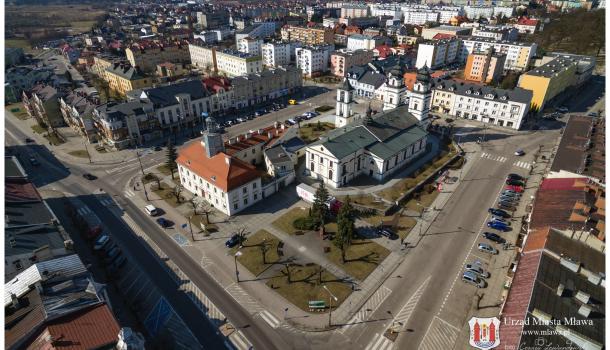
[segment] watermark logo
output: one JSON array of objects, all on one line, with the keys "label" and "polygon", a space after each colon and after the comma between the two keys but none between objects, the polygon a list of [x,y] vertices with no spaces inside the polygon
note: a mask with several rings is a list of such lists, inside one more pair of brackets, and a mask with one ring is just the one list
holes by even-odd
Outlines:
[{"label": "watermark logo", "polygon": [[480,349],[492,349],[500,345],[500,340],[499,333],[500,323],[499,319],[495,317],[491,318],[486,318],[474,317],[469,321],[470,331],[470,337],[469,344],[474,347]]}]

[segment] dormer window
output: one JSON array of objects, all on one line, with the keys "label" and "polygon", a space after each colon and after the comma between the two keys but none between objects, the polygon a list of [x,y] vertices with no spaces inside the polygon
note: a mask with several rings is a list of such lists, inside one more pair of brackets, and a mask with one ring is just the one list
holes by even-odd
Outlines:
[{"label": "dormer window", "polygon": [[494,95],[490,93],[491,94],[487,94],[486,93],[485,98],[491,99],[494,99],[495,96]]},{"label": "dormer window", "polygon": [[477,90],[474,94],[475,95],[479,95],[480,94]]},{"label": "dormer window", "polygon": [[506,96],[502,96],[500,99],[504,101],[508,100],[507,99],[507,97]]},{"label": "dormer window", "polygon": [[467,94],[471,94],[472,91],[471,90],[467,90],[466,93]]}]

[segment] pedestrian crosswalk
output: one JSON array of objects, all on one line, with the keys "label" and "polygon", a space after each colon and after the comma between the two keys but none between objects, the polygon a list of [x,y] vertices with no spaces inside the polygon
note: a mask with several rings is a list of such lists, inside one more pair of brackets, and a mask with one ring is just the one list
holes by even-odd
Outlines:
[{"label": "pedestrian crosswalk", "polygon": [[459,333],[459,329],[438,317],[439,316],[435,316],[426,333],[419,347],[419,350],[441,350],[452,349]]},{"label": "pedestrian crosswalk", "polygon": [[255,314],[264,310],[261,305],[249,295],[247,291],[242,288],[236,283],[233,283],[224,289],[243,307],[251,314]]},{"label": "pedestrian crosswalk", "polygon": [[426,280],[416,291],[403,306],[393,319],[392,325],[400,325],[401,332],[406,326],[408,321],[421,297],[426,289],[431,277],[428,277]]},{"label": "pedestrian crosswalk", "polygon": [[522,161],[518,161],[513,164],[513,165],[519,167],[530,170],[529,169],[532,167],[532,164],[528,162]]},{"label": "pedestrian crosswalk", "polygon": [[112,174],[124,171],[132,170],[138,168],[139,164],[136,159],[134,159],[124,163],[121,163],[122,165],[115,166],[110,169],[106,169],[105,172],[108,174]]},{"label": "pedestrian crosswalk", "polygon": [[393,346],[393,342],[382,334],[380,334],[376,333],[375,336],[367,346],[364,350],[391,350]]},{"label": "pedestrian crosswalk", "polygon": [[103,198],[99,200],[102,205],[106,206],[110,206],[114,205],[114,201],[112,199],[108,198]]},{"label": "pedestrian crosswalk", "polygon": [[237,332],[233,332],[229,337],[230,342],[231,340],[232,347],[229,347],[229,349],[244,350],[246,350],[251,349],[252,345],[250,343],[241,332],[242,331],[235,331]]},{"label": "pedestrian crosswalk", "polygon": [[134,192],[130,190],[126,190],[124,193],[126,197],[130,198],[131,197],[135,196],[135,193]]},{"label": "pedestrian crosswalk", "polygon": [[491,154],[486,152],[484,152],[481,154],[481,158],[484,158],[500,162],[505,162],[508,158],[504,156],[494,155]]},{"label": "pedestrian crosswalk", "polygon": [[86,206],[83,206],[79,208],[78,207],[77,211],[79,215],[84,216],[89,214],[93,212]]},{"label": "pedestrian crosswalk", "polygon": [[274,315],[269,312],[265,310],[262,311],[258,313],[258,317],[259,316],[274,329],[278,327],[280,325],[281,321],[277,319]]},{"label": "pedestrian crosswalk", "polygon": [[392,291],[388,288],[382,285],[367,301],[353,317],[338,332],[343,334],[344,333],[351,328],[357,326],[364,324],[364,321],[368,320],[370,317],[390,294]]}]

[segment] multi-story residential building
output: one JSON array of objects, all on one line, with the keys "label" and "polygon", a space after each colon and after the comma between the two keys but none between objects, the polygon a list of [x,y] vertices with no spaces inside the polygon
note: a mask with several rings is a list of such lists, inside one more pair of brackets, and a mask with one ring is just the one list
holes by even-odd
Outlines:
[{"label": "multi-story residential building", "polygon": [[516,29],[508,27],[482,26],[472,28],[472,36],[475,37],[487,38],[497,40],[516,41],[518,37],[518,32]]},{"label": "multi-story residential building", "polygon": [[207,29],[212,29],[224,26],[228,26],[230,17],[228,12],[224,10],[219,10],[212,13],[197,12],[197,22],[202,26]]},{"label": "multi-story residential building", "polygon": [[505,54],[494,53],[492,48],[485,52],[474,52],[468,56],[464,73],[464,78],[467,80],[485,83],[493,83],[498,82],[503,72],[504,62],[506,58]]},{"label": "multi-story residential building", "polygon": [[262,53],[263,65],[270,67],[275,67],[286,66],[291,63],[291,58],[294,44],[289,42],[270,42],[262,45],[261,49]]},{"label": "multi-story residential building", "polygon": [[515,12],[515,8],[512,6],[495,6],[493,9],[493,15],[496,17],[501,17],[510,18],[514,16]]},{"label": "multi-story residential building", "polygon": [[472,29],[468,28],[458,27],[446,25],[440,25],[442,26],[427,28],[423,28],[421,36],[424,40],[431,40],[435,38],[440,33],[445,38],[452,36],[452,37],[465,36],[470,35]]},{"label": "multi-story residential building", "polygon": [[369,5],[371,16],[383,16],[400,19],[402,17],[402,13],[399,4],[395,3],[391,4],[381,4],[371,3]]},{"label": "multi-story residential building", "polygon": [[[229,79],[224,77],[220,77],[210,77],[203,79],[203,83],[206,89],[212,94],[209,99],[210,103],[209,110],[212,114],[219,111],[227,111],[231,109],[234,103],[234,92]],[[203,108],[201,108],[200,116],[207,111]]]},{"label": "multi-story residential building", "polygon": [[450,23],[451,19],[463,15],[463,10],[461,6],[442,6],[434,9],[439,13],[439,22],[442,23],[446,24]]},{"label": "multi-story residential building", "polygon": [[93,117],[93,113],[96,107],[99,103],[99,99],[96,97],[90,97],[79,91],[76,90],[59,99],[61,113],[66,124],[86,139],[90,143],[97,141],[97,134],[94,123]]},{"label": "multi-story residential building", "polygon": [[59,98],[63,96],[65,93],[52,86],[43,83],[35,85],[31,90],[22,92],[22,102],[29,116],[36,119],[39,123],[51,128],[59,127],[64,125],[64,121],[61,114],[59,104]]},{"label": "multi-story residential building", "polygon": [[179,63],[190,63],[190,56],[187,41],[182,41],[163,43],[145,41],[133,44],[125,49],[125,53],[128,61],[133,67],[137,67],[145,73],[154,72],[158,64],[166,62]]},{"label": "multi-story residential building", "polygon": [[270,37],[274,35],[276,30],[276,22],[256,22],[246,27],[235,34],[236,40],[247,37],[258,39],[262,39]]},{"label": "multi-story residential building", "polygon": [[351,18],[368,17],[369,15],[369,7],[365,4],[348,4],[350,3],[343,5],[341,8],[341,17],[344,18]]},{"label": "multi-story residential building", "polygon": [[477,6],[471,5],[473,6],[464,6],[464,12],[466,17],[471,20],[476,20],[480,18],[487,18],[487,19],[491,18],[494,14],[494,8],[490,6]]},{"label": "multi-story residential building", "polygon": [[105,80],[106,69],[116,63],[121,61],[121,58],[117,56],[101,54],[97,55],[97,53],[93,58],[93,63],[90,68],[90,72],[101,78]]},{"label": "multi-story residential building", "polygon": [[115,63],[107,68],[106,67],[104,78],[107,81],[109,88],[123,95],[132,90],[145,88],[152,85],[153,79],[146,76],[138,69],[127,63]]},{"label": "multi-story residential building", "polygon": [[530,19],[526,17],[520,17],[517,23],[512,26],[520,33],[523,34],[532,34],[537,30],[538,26],[538,20],[536,19]]},{"label": "multi-story residential building", "polygon": [[530,110],[530,105],[532,97],[532,92],[528,90],[517,88],[510,90],[497,89],[492,87],[466,83],[451,80],[435,79],[432,85],[433,93],[431,103],[431,108],[459,118],[477,120],[482,122],[515,129],[519,129]]},{"label": "multi-story residential building", "polygon": [[287,66],[264,70],[260,73],[246,75],[234,78],[231,83],[233,94],[233,106],[238,109],[256,105],[260,103],[295,93],[301,89],[302,85],[302,74],[301,70],[293,66]]},{"label": "multi-story residential building", "polygon": [[332,188],[338,188],[344,186],[358,176],[363,175],[382,181],[411,162],[425,151],[427,140],[427,132],[419,126],[419,120],[409,113],[409,106],[401,106],[390,111],[384,112],[374,118],[370,117],[363,118],[352,122],[327,134],[323,139],[308,146],[305,151],[307,171],[312,178],[322,181]]},{"label": "multi-story residential building", "polygon": [[10,94],[16,98],[13,99],[17,100],[20,99],[23,92],[32,89],[36,84],[49,81],[53,75],[53,68],[45,66],[40,67],[32,66],[19,66],[8,68],[5,72],[5,93],[9,94],[7,90],[10,90]]},{"label": "multi-story residential building", "polygon": [[281,29],[281,36],[283,41],[290,41],[299,42],[305,45],[313,45],[334,44],[334,33],[331,28],[317,27],[303,27],[287,25]]},{"label": "multi-story residential building", "polygon": [[256,39],[247,37],[237,40],[237,50],[244,53],[249,54],[256,56],[261,56],[261,48],[263,44],[263,39]]},{"label": "multi-story residential building", "polygon": [[303,76],[310,77],[318,76],[329,70],[329,64],[330,54],[334,49],[334,45],[320,45],[316,46],[306,46],[295,49],[296,59],[296,64],[297,68],[301,69]]},{"label": "multi-story residential building", "polygon": [[182,184],[186,190],[198,196],[220,211],[230,216],[239,212],[263,199],[261,176],[255,166],[231,156],[226,153],[222,137],[216,130],[213,119],[205,124],[209,126],[201,142],[193,142],[180,149],[177,160],[179,177]]},{"label": "multi-story residential building", "polygon": [[363,65],[367,64],[373,60],[374,54],[372,50],[353,50],[341,49],[331,53],[330,60],[330,66],[331,74],[336,75],[334,76],[344,77],[348,70],[353,66],[359,65]]},{"label": "multi-story residential building", "polygon": [[563,92],[573,87],[575,88],[579,87],[590,78],[595,66],[595,59],[588,56],[584,56],[560,53],[550,53],[537,62],[538,66],[525,73],[520,76],[518,85],[519,87],[533,91],[532,107],[542,110],[546,104],[558,97]]},{"label": "multi-story residential building", "polygon": [[450,38],[419,43],[418,45],[416,66],[418,69],[426,66],[432,69],[436,69],[443,66],[457,62],[460,57],[461,40],[454,38]]},{"label": "multi-story residential building", "polygon": [[260,55],[254,55],[232,50],[216,50],[216,48],[203,46],[199,43],[189,44],[189,48],[191,55],[191,61],[193,65],[203,69],[212,69],[218,72],[222,72],[231,77],[260,72],[262,71],[262,60]]},{"label": "multi-story residential building", "polygon": [[425,24],[429,22],[439,22],[440,17],[438,12],[425,9],[408,9],[406,12],[403,7],[404,21],[405,24],[417,25],[421,25]]},{"label": "multi-story residential building", "polygon": [[104,143],[109,147],[115,150],[123,149],[131,146],[140,145],[146,142],[161,136],[161,132],[158,121],[154,114],[153,107],[151,103],[143,101],[131,101],[122,103],[110,102],[96,107],[93,112],[93,119],[100,141]]},{"label": "multi-story residential building", "polygon": [[194,36],[194,40],[200,40],[205,43],[208,44],[212,44],[218,42],[218,35],[216,31],[203,31],[199,34],[195,34]]},{"label": "multi-story residential building", "polygon": [[469,37],[462,40],[462,46],[461,54],[463,62],[467,57],[467,55],[473,52],[484,52],[491,48],[497,53],[506,54],[506,58],[504,67],[504,71],[512,70],[519,71],[525,71],[529,66],[531,58],[535,55],[538,46],[534,43],[525,43],[505,41],[501,41],[484,38]]},{"label": "multi-story residential building", "polygon": [[372,50],[378,46],[386,42],[386,38],[381,36],[374,36],[358,34],[348,36],[347,49],[352,51],[359,50]]}]

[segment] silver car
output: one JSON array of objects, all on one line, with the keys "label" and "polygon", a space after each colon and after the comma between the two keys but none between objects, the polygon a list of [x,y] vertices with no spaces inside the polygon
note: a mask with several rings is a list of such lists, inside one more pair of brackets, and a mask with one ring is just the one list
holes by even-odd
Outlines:
[{"label": "silver car", "polygon": [[480,265],[474,264],[466,264],[465,266],[465,270],[468,271],[473,272],[479,276],[483,278],[488,278],[490,277],[490,273],[489,272],[484,270]]},{"label": "silver car", "polygon": [[484,243],[479,243],[477,248],[478,248],[479,251],[494,255],[498,254],[498,250],[494,248],[488,244]]},{"label": "silver car", "polygon": [[486,284],[485,285],[485,281],[480,278],[477,274],[471,271],[467,271],[463,273],[462,280],[466,283],[471,284],[477,287],[478,288],[484,288]]}]

